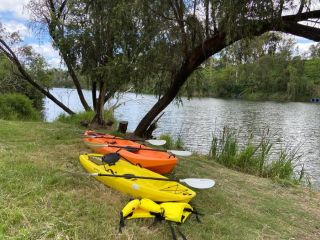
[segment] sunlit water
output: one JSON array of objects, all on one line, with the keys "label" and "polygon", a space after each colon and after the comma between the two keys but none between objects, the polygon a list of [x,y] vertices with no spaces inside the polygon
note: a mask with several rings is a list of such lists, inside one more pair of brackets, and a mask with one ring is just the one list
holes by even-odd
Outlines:
[{"label": "sunlit water", "polygon": [[[266,129],[270,129],[271,140],[274,145],[272,149],[279,150],[286,147],[292,149],[299,146],[299,153],[303,155],[299,164],[304,164],[306,171],[315,185],[320,186],[320,104],[312,103],[297,103],[257,102],[233,100],[226,100],[211,98],[203,98],[188,100],[183,98],[183,105],[171,104],[165,109],[165,113],[159,122],[155,135],[158,136],[166,132],[176,138],[181,136],[187,148],[196,152],[207,154],[209,150],[213,134],[217,135],[222,130],[224,126],[232,127],[238,130],[240,136],[248,135],[251,132],[258,136]],[[151,95],[138,95],[130,93],[126,93],[119,99],[120,107],[116,109],[115,115],[118,120],[125,120],[129,122],[128,130],[133,131],[143,116],[153,105],[157,99]],[[78,112],[83,110],[75,90],[54,88],[51,93],[73,110]],[[47,121],[52,121],[64,111],[47,99],[45,101],[45,115]],[[91,105],[91,91],[84,91],[84,94]],[[247,137],[239,138],[242,139],[247,140]]]}]

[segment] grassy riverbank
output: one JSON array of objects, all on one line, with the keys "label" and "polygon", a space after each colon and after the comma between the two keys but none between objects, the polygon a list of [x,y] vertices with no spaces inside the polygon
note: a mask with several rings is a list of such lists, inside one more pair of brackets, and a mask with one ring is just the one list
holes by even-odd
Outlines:
[{"label": "grassy riverbank", "polygon": [[[73,125],[57,123],[22,122],[4,121],[0,120],[0,205],[0,239],[143,239],[171,239],[169,228],[164,223],[148,229],[152,221],[127,221],[123,233],[118,235],[119,210],[129,201],[130,197],[114,190],[108,188],[93,179],[76,174],[84,172],[78,161],[78,155],[89,150],[82,144],[79,134],[83,131]],[[203,223],[197,223],[194,217],[189,218],[181,227],[182,232],[190,239],[320,239],[320,194],[298,187],[290,187],[284,188],[268,179],[264,179],[230,170],[215,163],[203,157],[194,156],[181,160],[171,176],[184,177],[207,177],[216,179],[217,184],[213,189],[197,191],[197,196],[191,203],[201,212],[205,214],[201,219]]]}]

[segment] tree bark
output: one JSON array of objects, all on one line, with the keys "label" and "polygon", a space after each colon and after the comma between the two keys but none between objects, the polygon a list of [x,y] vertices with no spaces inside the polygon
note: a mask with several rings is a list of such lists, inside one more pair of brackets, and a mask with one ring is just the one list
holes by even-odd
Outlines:
[{"label": "tree bark", "polygon": [[92,91],[91,89],[92,93],[92,99],[94,111],[96,111],[97,104],[96,93],[97,85],[96,87],[96,82],[94,82],[96,81],[92,82]]},{"label": "tree bark", "polygon": [[105,102],[104,101],[106,90],[106,85],[104,81],[100,81],[99,94],[98,100],[96,104],[97,104],[96,106],[95,115],[90,124],[93,127],[99,126],[103,126],[105,125],[104,116],[104,106]]},{"label": "tree bark", "polygon": [[[172,84],[167,91],[142,119],[133,133],[136,135],[142,137],[152,122],[158,115],[162,111],[173,101],[179,91],[190,75],[197,67],[214,54],[219,52],[227,46],[245,37],[246,36],[238,36],[227,43],[226,40],[226,33],[221,32],[206,40],[203,43],[192,50],[191,54],[189,54],[178,72],[173,78]],[[297,23],[297,21],[302,21],[311,18],[320,18],[320,10],[303,13],[299,13],[299,15],[290,15],[282,17],[282,24],[274,24],[269,21],[261,22],[257,22],[257,25],[255,29],[251,34],[254,36],[258,36],[268,31],[280,31],[293,34],[299,36],[308,38],[315,41],[320,41],[320,30]]]},{"label": "tree bark", "polygon": [[90,111],[92,110],[85,99],[83,94],[81,85],[75,72],[69,60],[68,59],[67,55],[64,51],[64,50],[59,47],[60,52],[65,62],[69,73],[73,81],[74,85],[75,86],[80,100],[85,110],[86,111]]}]

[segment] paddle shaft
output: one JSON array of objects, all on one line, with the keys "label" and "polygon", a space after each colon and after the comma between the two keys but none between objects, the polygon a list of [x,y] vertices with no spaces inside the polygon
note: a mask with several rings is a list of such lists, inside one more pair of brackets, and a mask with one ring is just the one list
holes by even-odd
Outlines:
[{"label": "paddle shaft", "polygon": [[113,137],[108,137],[101,135],[103,134],[99,134],[93,135],[95,134],[90,135],[91,134],[87,135],[83,135],[86,137],[102,138],[107,139],[111,139],[124,140],[137,141],[141,141],[145,142],[147,140],[143,139],[137,139],[129,138]]},{"label": "paddle shaft", "polygon": [[106,147],[110,147],[119,148],[128,149],[143,150],[153,151],[164,152],[168,152],[168,150],[155,149],[149,148],[151,149],[147,148],[142,148],[136,147],[126,146],[112,145],[106,144]]},{"label": "paddle shaft", "polygon": [[141,179],[159,180],[164,181],[173,181],[178,182],[181,180],[179,180],[164,178],[149,177],[143,176],[136,176],[132,174],[114,175],[116,174],[103,174],[99,173],[95,174],[95,173],[90,175],[95,176],[99,176],[116,177],[130,179],[136,178]]}]

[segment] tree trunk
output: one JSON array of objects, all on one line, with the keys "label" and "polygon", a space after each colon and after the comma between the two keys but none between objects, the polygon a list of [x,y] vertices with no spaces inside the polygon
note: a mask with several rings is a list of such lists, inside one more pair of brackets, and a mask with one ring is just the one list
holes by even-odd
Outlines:
[{"label": "tree trunk", "polygon": [[94,80],[92,83],[92,96],[93,108],[95,112],[96,110],[97,104],[96,91],[97,85],[96,87],[96,83]]},{"label": "tree trunk", "polygon": [[64,51],[60,49],[60,53],[62,53],[63,58],[65,62],[69,73],[72,79],[75,86],[80,100],[85,110],[86,111],[90,111],[92,110],[88,104],[84,97],[80,83],[77,77],[73,68],[69,62],[66,58],[64,53],[61,52]]},{"label": "tree trunk", "polygon": [[221,50],[226,46],[225,41],[225,34],[216,34],[214,37],[208,40],[201,45],[195,48],[193,52],[182,66],[177,74],[176,74],[170,87],[168,90],[151,109],[140,122],[134,132],[135,135],[142,137],[149,126],[159,113],[167,107],[174,99],[182,86],[190,75],[202,62],[215,53]]},{"label": "tree trunk", "polygon": [[104,104],[105,104],[104,100],[106,93],[106,85],[104,81],[100,81],[99,93],[98,102],[97,100],[96,106],[95,115],[90,124],[90,126],[94,127],[103,126],[105,125],[104,116]]}]

